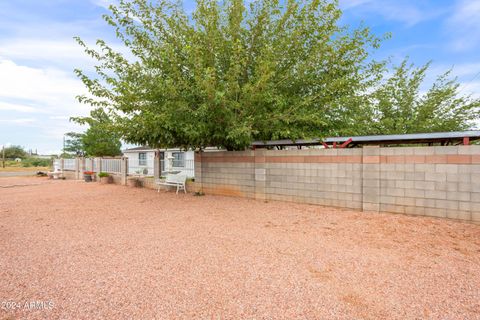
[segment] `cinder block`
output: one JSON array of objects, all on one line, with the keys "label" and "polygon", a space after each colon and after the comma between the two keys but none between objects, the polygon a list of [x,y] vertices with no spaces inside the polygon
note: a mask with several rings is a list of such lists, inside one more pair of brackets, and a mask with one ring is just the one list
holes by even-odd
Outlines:
[{"label": "cinder block", "polygon": [[464,220],[469,221],[472,219],[472,215],[471,212],[458,210],[447,210],[446,215],[447,213],[447,218],[454,219]]},{"label": "cinder block", "polygon": [[452,192],[456,192],[458,189],[458,183],[456,182],[435,182],[435,190],[446,191]]},{"label": "cinder block", "polygon": [[425,173],[423,172],[405,172],[405,180],[422,181],[426,180],[425,179]]},{"label": "cinder block", "polygon": [[445,173],[427,172],[425,174],[425,179],[426,181],[445,182],[447,181],[447,174]]},{"label": "cinder block", "polygon": [[458,201],[444,200],[437,200],[439,199],[435,200],[435,207],[438,208],[444,208],[448,210],[458,210]]},{"label": "cinder block", "polygon": [[470,201],[477,203],[478,203],[478,207],[480,212],[480,192],[471,192],[470,195]]},{"label": "cinder block", "polygon": [[455,164],[436,164],[435,167],[435,172],[440,173],[451,173],[455,174],[458,173],[458,168],[459,166]]},{"label": "cinder block", "polygon": [[459,201],[458,204],[458,206],[459,210],[464,211],[471,211],[472,207],[472,203],[468,201],[468,202]]},{"label": "cinder block", "polygon": [[384,190],[384,194],[391,196],[400,197],[404,197],[405,193],[404,189],[398,188],[387,188]]},{"label": "cinder block", "polygon": [[468,183],[471,181],[471,177],[470,174],[451,174],[447,173],[447,181],[452,182]]},{"label": "cinder block", "polygon": [[423,207],[410,206],[406,206],[405,208],[405,212],[406,214],[419,215],[425,215],[425,208]]},{"label": "cinder block", "polygon": [[414,185],[414,181],[406,180],[399,180],[395,182],[396,186],[396,188],[413,189],[415,184]]},{"label": "cinder block", "polygon": [[415,181],[414,184],[415,189],[428,190],[435,190],[435,182],[431,181]]},{"label": "cinder block", "polygon": [[398,198],[391,196],[381,195],[379,199],[379,202],[383,204],[392,204],[392,205],[396,203],[396,199]]},{"label": "cinder block", "polygon": [[433,199],[417,198],[415,201],[415,206],[422,207],[429,207],[434,208],[435,206],[435,200]]},{"label": "cinder block", "polygon": [[434,149],[434,153],[437,155],[447,155],[458,154],[458,147],[456,146],[435,146]]},{"label": "cinder block", "polygon": [[425,192],[424,190],[416,189],[405,189],[405,196],[407,197],[420,198],[424,198],[425,196]]},{"label": "cinder block", "polygon": [[445,218],[447,210],[443,208],[425,208],[425,214],[426,216],[439,217]]},{"label": "cinder block", "polygon": [[380,210],[380,205],[377,203],[373,203],[363,202],[362,208],[364,212],[379,212]]},{"label": "cinder block", "polygon": [[426,190],[425,193],[425,197],[431,199],[445,199],[446,197],[446,192],[444,191],[430,190]]},{"label": "cinder block", "polygon": [[415,198],[401,197],[396,197],[395,199],[395,203],[396,205],[409,206],[415,206]]},{"label": "cinder block", "polygon": [[468,192],[461,192],[449,191],[447,194],[447,199],[450,200],[470,201],[470,193]]},{"label": "cinder block", "polygon": [[435,150],[433,147],[413,147],[414,153],[416,155],[433,155]]}]

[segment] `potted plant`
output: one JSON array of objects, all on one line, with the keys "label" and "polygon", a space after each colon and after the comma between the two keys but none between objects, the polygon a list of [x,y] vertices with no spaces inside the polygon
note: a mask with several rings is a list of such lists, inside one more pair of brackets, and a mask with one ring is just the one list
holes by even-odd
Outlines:
[{"label": "potted plant", "polygon": [[127,181],[128,186],[133,187],[142,187],[142,179],[141,179],[138,177],[131,177],[133,178],[129,178]]},{"label": "potted plant", "polygon": [[85,171],[83,172],[84,176],[84,181],[87,182],[91,182],[93,181],[92,176],[93,178],[94,172],[92,171]]},{"label": "potted plant", "polygon": [[98,175],[98,176],[100,179],[100,183],[103,184],[109,184],[113,183],[113,178],[109,173],[105,172],[100,172]]}]

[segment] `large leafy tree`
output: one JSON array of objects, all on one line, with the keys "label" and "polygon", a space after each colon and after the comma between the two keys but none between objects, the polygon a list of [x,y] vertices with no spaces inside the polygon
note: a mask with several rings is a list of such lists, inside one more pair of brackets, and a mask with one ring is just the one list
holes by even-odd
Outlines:
[{"label": "large leafy tree", "polygon": [[97,62],[96,76],[91,77],[80,70],[75,71],[87,87],[91,95],[78,97],[80,101],[104,110],[114,118],[115,128],[127,142],[158,147],[191,147],[220,146],[231,150],[245,148],[254,140],[266,140],[284,138],[296,139],[322,136],[339,132],[343,128],[355,125],[354,116],[360,112],[370,94],[369,90],[381,74],[384,64],[369,61],[369,52],[379,46],[379,39],[371,35],[369,29],[364,27],[354,30],[339,25],[340,12],[337,2],[324,0],[284,1],[272,0],[256,1],[246,6],[243,0],[198,0],[195,11],[189,17],[178,2],[138,0],[120,1],[119,6],[110,6],[111,14],[105,17],[129,52],[129,59],[102,40],[97,41],[98,49],[89,48],[80,38],[76,39]]},{"label": "large leafy tree", "polygon": [[73,138],[68,146],[72,147],[67,150],[75,151],[77,155],[92,156],[116,156],[121,154],[121,143],[119,135],[113,127],[113,123],[110,117],[101,109],[96,109],[91,112],[90,117],[80,117],[72,118],[72,120],[81,124],[85,124],[90,127],[83,133],[70,133],[69,135]]},{"label": "large leafy tree", "polygon": [[416,67],[405,59],[401,64],[393,68],[393,73],[386,75],[374,90],[368,103],[356,117],[356,126],[343,128],[344,134],[397,134],[431,132],[438,132],[459,131],[471,129],[475,124],[474,120],[479,118],[480,99],[475,99],[468,95],[462,95],[461,88],[456,79],[451,77],[451,72],[449,71],[439,76],[430,87],[426,87],[425,79],[429,68],[430,63],[420,67]]}]

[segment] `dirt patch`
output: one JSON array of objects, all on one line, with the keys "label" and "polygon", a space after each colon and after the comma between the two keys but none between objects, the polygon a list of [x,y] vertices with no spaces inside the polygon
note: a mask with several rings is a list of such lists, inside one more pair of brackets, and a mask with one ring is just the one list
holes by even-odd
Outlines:
[{"label": "dirt patch", "polygon": [[[8,301],[21,304],[21,308],[1,306],[0,318],[52,319],[65,318],[225,318],[229,319],[246,318],[369,319],[416,319],[420,318],[473,319],[480,317],[480,226],[447,220],[388,214],[373,214],[292,203],[259,201],[218,196],[197,197],[176,193],[76,181],[55,181],[42,178],[1,178],[0,185],[19,184],[24,186],[0,189],[0,302]],[[25,302],[33,304],[34,308],[25,308]]]}]

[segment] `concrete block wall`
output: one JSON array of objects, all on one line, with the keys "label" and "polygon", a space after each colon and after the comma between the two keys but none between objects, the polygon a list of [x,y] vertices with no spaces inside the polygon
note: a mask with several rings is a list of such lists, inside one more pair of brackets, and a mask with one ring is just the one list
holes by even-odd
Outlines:
[{"label": "concrete block wall", "polygon": [[240,196],[250,198],[255,198],[255,159],[253,151],[238,151],[232,152],[223,151],[219,152],[204,152],[195,154],[195,174],[196,188],[206,193],[223,195]]},{"label": "concrete block wall", "polygon": [[206,193],[248,197],[258,199],[290,201],[348,208],[372,212],[389,212],[440,217],[480,222],[480,146],[468,146],[380,148],[376,146],[353,149],[268,150],[261,149],[253,151],[233,152],[204,152],[195,154],[195,166],[196,188]]},{"label": "concrete block wall", "polygon": [[377,148],[380,160],[379,166],[380,174],[378,199],[379,211],[412,214],[456,219],[480,222],[480,146],[473,145],[469,146],[456,146],[404,148]]},{"label": "concrete block wall", "polygon": [[358,209],[362,209],[362,186],[361,149],[313,149],[309,150],[264,151],[266,172],[265,183],[265,198],[271,200],[279,200]]}]

